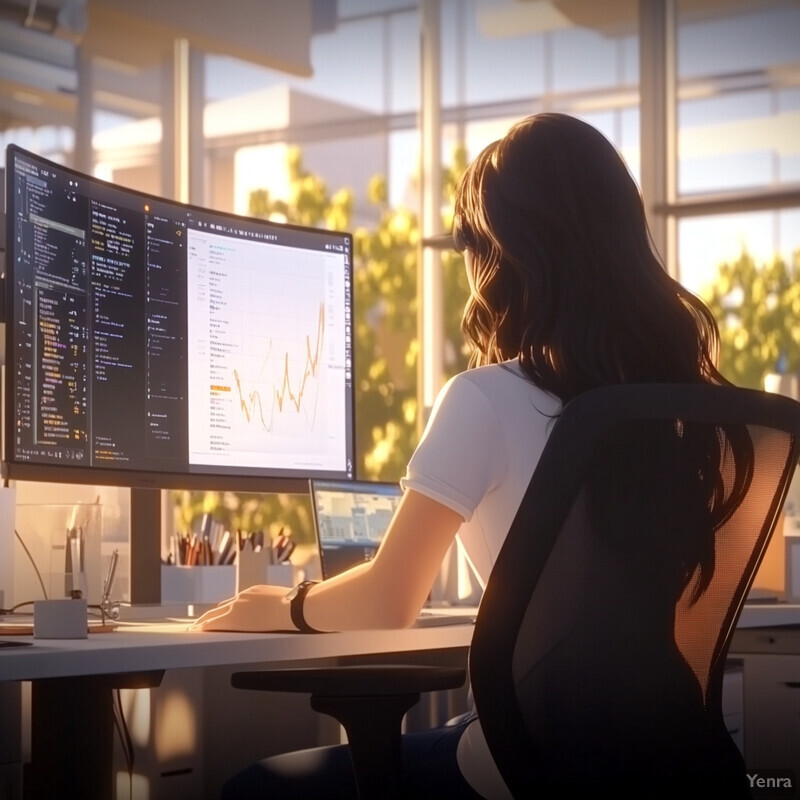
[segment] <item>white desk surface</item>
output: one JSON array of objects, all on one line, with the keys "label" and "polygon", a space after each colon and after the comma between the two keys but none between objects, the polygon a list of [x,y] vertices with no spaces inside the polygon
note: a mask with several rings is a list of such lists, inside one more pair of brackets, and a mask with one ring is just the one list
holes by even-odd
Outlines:
[{"label": "white desk surface", "polygon": [[126,626],[110,633],[94,633],[85,639],[63,640],[41,640],[30,636],[0,637],[33,642],[30,646],[4,648],[0,653],[0,681],[34,680],[43,678],[111,674],[167,669],[228,665],[241,665],[357,655],[464,647],[469,646],[474,626],[463,624],[385,631],[360,631],[310,635],[295,633],[254,634],[250,633],[213,633],[187,630],[186,622],[174,623],[151,623],[138,627]]},{"label": "white desk surface", "polygon": [[800,604],[793,604],[781,602],[764,602],[762,603],[745,603],[740,616],[737,627],[743,628],[800,625]]},{"label": "white desk surface", "polygon": [[[235,633],[212,633],[188,630],[185,622],[151,623],[137,625],[125,625],[111,633],[93,633],[86,639],[64,640],[44,640],[26,636],[0,637],[7,639],[32,642],[30,646],[3,648],[0,652],[0,681],[31,680],[43,678],[135,672],[162,669],[283,662],[309,659],[467,647],[470,643],[474,627],[468,624],[460,624],[386,631],[360,631],[313,635],[293,633],[255,634]],[[740,628],[800,625],[800,604],[764,603],[745,605],[739,621]]]}]

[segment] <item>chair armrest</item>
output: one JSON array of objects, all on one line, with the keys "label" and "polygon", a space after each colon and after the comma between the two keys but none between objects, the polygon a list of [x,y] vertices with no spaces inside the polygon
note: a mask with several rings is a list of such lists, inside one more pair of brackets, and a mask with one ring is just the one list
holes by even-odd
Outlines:
[{"label": "chair armrest", "polygon": [[429,665],[390,664],[386,665],[353,665],[318,668],[279,668],[233,673],[230,683],[236,688],[263,691],[298,692],[322,696],[383,696],[453,689],[462,686],[466,679],[466,668]]},{"label": "chair armrest", "polygon": [[402,772],[401,741],[401,725],[404,714],[419,700],[421,692],[454,689],[465,684],[467,669],[462,667],[398,664],[361,664],[320,668],[278,668],[234,673],[231,677],[232,687],[249,690],[311,693],[311,707],[338,720],[345,728],[358,787],[358,795],[363,800],[393,797],[399,785]]}]

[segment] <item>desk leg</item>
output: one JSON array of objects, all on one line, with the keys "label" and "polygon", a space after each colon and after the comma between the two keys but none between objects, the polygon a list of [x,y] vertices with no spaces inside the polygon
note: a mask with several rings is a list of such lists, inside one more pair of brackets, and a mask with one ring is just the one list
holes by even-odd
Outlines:
[{"label": "desk leg", "polygon": [[30,793],[27,787],[24,794],[25,800],[109,800],[113,795],[113,751],[114,731],[113,690],[120,688],[142,688],[159,686],[164,671],[133,674],[88,676],[40,680],[35,681],[32,688]]}]

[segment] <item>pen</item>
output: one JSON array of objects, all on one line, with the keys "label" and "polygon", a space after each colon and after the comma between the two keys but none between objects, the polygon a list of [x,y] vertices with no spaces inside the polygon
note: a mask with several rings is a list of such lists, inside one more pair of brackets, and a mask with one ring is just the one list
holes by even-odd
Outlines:
[{"label": "pen", "polygon": [[295,547],[295,543],[291,541],[287,541],[286,545],[279,555],[277,557],[277,563],[285,563],[289,561],[290,557],[294,551]]},{"label": "pen", "polygon": [[223,535],[221,546],[220,544],[218,563],[223,564],[227,564],[232,563],[235,553],[233,545],[233,538],[228,530]]},{"label": "pen", "polygon": [[103,589],[103,600],[109,600],[113,584],[119,556],[119,552],[116,548],[112,553],[107,577]]}]

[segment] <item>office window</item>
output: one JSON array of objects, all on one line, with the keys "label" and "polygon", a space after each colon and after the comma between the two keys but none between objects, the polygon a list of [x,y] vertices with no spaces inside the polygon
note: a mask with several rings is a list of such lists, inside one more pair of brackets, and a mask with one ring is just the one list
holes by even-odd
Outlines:
[{"label": "office window", "polygon": [[[443,43],[447,41],[447,51],[443,50],[443,56],[456,61],[455,66],[448,62],[446,69],[458,69],[458,60],[463,60],[463,96],[452,96],[452,86],[448,84],[443,100],[445,105],[464,102],[471,104],[492,103],[540,95],[546,90],[545,42],[544,33],[533,31],[527,22],[519,23],[516,15],[527,11],[524,3],[510,4],[509,10],[498,4],[477,0],[465,0],[456,4],[462,21],[454,27],[442,25]],[[463,35],[463,42],[457,39],[458,34]]]},{"label": "office window", "polygon": [[307,90],[326,99],[376,112],[384,111],[386,107],[384,48],[384,20],[377,18],[369,18],[340,23],[333,32],[314,37],[311,50],[311,60],[315,75],[304,83]]},{"label": "office window", "polygon": [[464,140],[460,143],[456,138],[456,131],[455,127],[445,129],[445,152],[452,152],[454,146],[458,144],[465,144],[468,162],[473,159],[489,144],[504,136],[511,126],[518,121],[518,117],[514,116],[468,122],[464,127]]},{"label": "office window", "polygon": [[620,81],[627,85],[638,86],[639,78],[639,40],[637,35],[633,35],[622,37],[620,41],[620,58],[621,66]]},{"label": "office window", "polygon": [[800,46],[798,34],[800,30],[800,8],[797,3],[771,0],[755,0],[701,5],[693,0],[681,0],[678,5],[678,75],[681,80],[723,75],[740,75],[767,70],[777,65],[796,63]]},{"label": "office window", "polygon": [[384,134],[370,135],[365,134],[327,141],[310,142],[303,149],[304,164],[312,174],[324,176],[331,195],[343,187],[352,190],[354,197],[352,228],[363,226],[374,227],[380,212],[368,199],[368,184],[374,176],[386,176],[388,171],[386,142]]},{"label": "office window", "polygon": [[420,100],[420,42],[419,19],[416,12],[391,15],[387,21],[386,39],[388,51],[388,94],[386,110],[393,113],[414,112],[418,111]]},{"label": "office window", "polygon": [[441,26],[444,33],[441,37],[440,47],[441,85],[440,89],[443,107],[459,107],[465,102],[464,65],[466,56],[465,39],[465,22],[463,2],[456,0],[441,0]]},{"label": "office window", "polygon": [[681,194],[772,186],[797,180],[796,171],[800,156],[800,111],[781,110],[776,102],[776,93],[772,91],[751,91],[692,101],[684,101],[679,104],[679,159],[678,189]]},{"label": "office window", "polygon": [[743,7],[723,6],[713,15],[702,15],[691,2],[680,4],[677,62],[679,80],[678,99],[678,193],[685,194],[763,188],[796,182],[800,171],[800,108],[796,78],[800,63],[800,7],[794,4],[764,2]]},{"label": "office window", "polygon": [[383,111],[385,105],[384,22],[376,17],[341,23],[332,31],[316,35],[312,40],[311,51],[312,75],[308,77],[290,75],[233,58],[210,55],[206,56],[206,100],[212,102],[262,91],[271,87],[283,87],[334,103],[328,111],[334,119],[342,116],[333,111],[337,105],[377,112]]},{"label": "office window", "polygon": [[[388,141],[388,159],[387,188],[390,207],[407,207],[418,214],[420,201],[419,172],[417,166],[419,155],[420,138],[417,129],[405,129],[389,133]],[[442,152],[444,164],[448,163],[451,150],[445,145]]]},{"label": "office window", "polygon": [[214,101],[229,97],[233,94],[243,94],[286,82],[286,77],[270,69],[235,58],[213,54],[206,54],[204,61],[205,67],[204,71],[205,91],[206,101]]},{"label": "office window", "polygon": [[44,125],[40,127],[16,127],[0,132],[0,147],[4,152],[7,145],[13,143],[31,151],[46,157],[58,163],[68,164],[74,150],[75,136],[74,128],[62,125]]},{"label": "office window", "polygon": [[552,86],[548,88],[557,93],[566,93],[619,86],[624,78],[621,67],[624,62],[618,43],[613,36],[582,28],[555,31],[552,35]]},{"label": "office window", "polygon": [[[378,216],[378,209],[367,200],[368,183],[376,175],[387,175],[386,146],[382,136],[355,136],[308,143],[300,147],[303,169],[312,175],[322,178],[330,195],[342,189],[350,189],[354,197],[352,228],[360,226],[374,226]],[[289,200],[291,193],[288,166],[289,153],[292,146],[282,142],[238,148],[234,156],[234,213],[250,214],[250,194],[255,190],[267,190],[272,199]]]},{"label": "office window", "polygon": [[618,114],[617,124],[618,136],[615,143],[620,150],[635,180],[639,183],[641,178],[640,145],[640,113],[638,105],[621,110]]},{"label": "office window", "polygon": [[406,10],[410,7],[415,8],[417,4],[414,0],[336,0],[337,4],[337,9],[340,19],[345,19],[365,15],[373,15],[396,11]]},{"label": "office window", "polygon": [[783,130],[784,137],[779,157],[778,170],[781,182],[790,183],[800,183],[800,146],[798,142],[800,138],[800,88],[777,91],[776,102],[781,116],[787,123]]},{"label": "office window", "polygon": [[770,263],[777,255],[785,261],[790,261],[795,253],[800,252],[800,210],[793,210],[723,214],[681,220],[678,227],[678,247],[681,282],[692,291],[700,293],[715,280],[718,267],[723,263],[736,261],[744,251],[751,255],[758,266]]}]

